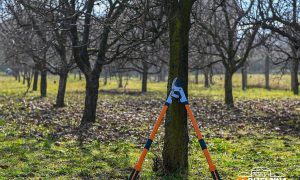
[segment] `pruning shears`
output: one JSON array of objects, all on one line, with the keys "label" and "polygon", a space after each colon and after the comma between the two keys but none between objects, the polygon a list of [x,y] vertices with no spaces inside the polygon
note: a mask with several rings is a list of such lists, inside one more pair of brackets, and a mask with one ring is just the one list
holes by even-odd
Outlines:
[{"label": "pruning shears", "polygon": [[178,99],[179,99],[180,103],[184,104],[191,121],[192,124],[197,136],[198,140],[203,152],[209,166],[209,169],[211,173],[214,180],[221,180],[215,165],[213,163],[202,134],[199,128],[195,118],[189,104],[183,89],[180,84],[180,81],[176,78],[175,78],[172,83],[171,90],[160,113],[158,118],[150,135],[146,143],[138,161],[137,162],[134,166],[132,171],[129,177],[129,180],[136,180],[138,177],[139,173],[142,169],[142,165],[146,156],[157,133],[159,127],[166,113],[168,108],[172,103],[173,98]]}]

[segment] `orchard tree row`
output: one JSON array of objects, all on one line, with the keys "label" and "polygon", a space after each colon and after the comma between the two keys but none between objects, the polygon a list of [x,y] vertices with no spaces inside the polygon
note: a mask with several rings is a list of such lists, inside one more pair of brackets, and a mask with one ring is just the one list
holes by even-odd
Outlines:
[{"label": "orchard tree row", "polygon": [[[150,74],[159,74],[161,81],[168,74],[168,90],[174,77],[180,78],[184,90],[188,95],[188,77],[189,71],[195,74],[197,83],[199,71],[203,72],[205,79],[205,87],[210,85],[213,73],[224,74],[225,103],[230,107],[234,106],[232,77],[237,71],[241,71],[243,81],[242,86],[245,91],[247,87],[247,70],[249,66],[254,66],[259,63],[257,59],[264,61],[264,71],[266,79],[266,88],[269,89],[269,72],[281,69],[287,69],[291,76],[291,88],[296,96],[299,92],[298,72],[300,57],[300,45],[299,2],[295,0],[284,0],[280,1],[266,0],[214,0],[210,1],[204,0],[106,0],[2,0],[0,7],[1,28],[0,39],[4,57],[2,61],[10,66],[16,79],[20,79],[21,72],[29,87],[33,78],[33,90],[37,89],[37,79],[40,73],[40,92],[42,97],[47,96],[47,74],[51,73],[59,76],[56,106],[63,108],[68,75],[71,71],[82,74],[86,82],[85,91],[85,101],[80,128],[89,127],[96,119],[97,100],[102,97],[99,93],[99,80],[101,75],[106,81],[109,74],[117,75],[122,86],[122,74],[136,72],[141,75],[143,92],[147,92],[147,81]],[[165,170],[171,173],[178,170],[187,171],[187,147],[188,142],[187,127],[187,115],[183,105],[175,103],[169,109],[165,125],[166,131],[163,155]]]}]

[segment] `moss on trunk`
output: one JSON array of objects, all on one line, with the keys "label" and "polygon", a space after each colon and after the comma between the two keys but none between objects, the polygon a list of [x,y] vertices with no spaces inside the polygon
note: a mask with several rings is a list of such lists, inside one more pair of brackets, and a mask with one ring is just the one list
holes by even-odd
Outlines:
[{"label": "moss on trunk", "polygon": [[[169,5],[169,11],[170,51],[169,71],[168,84],[168,93],[170,90],[172,81],[176,77],[178,77],[185,92],[188,96],[187,86],[188,88],[188,47],[190,23],[190,14],[191,10],[192,2],[191,0],[172,0]],[[163,162],[164,168],[167,174],[171,174],[178,173],[184,176],[187,174],[188,166],[188,139],[187,118],[187,114],[185,108],[183,104],[179,104],[178,101],[174,100],[167,113],[165,125],[165,131],[163,155]]]}]

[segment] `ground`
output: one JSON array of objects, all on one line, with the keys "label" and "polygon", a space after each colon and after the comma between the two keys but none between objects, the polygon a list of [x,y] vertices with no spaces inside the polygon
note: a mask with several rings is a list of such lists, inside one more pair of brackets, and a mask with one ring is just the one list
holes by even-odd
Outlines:
[{"label": "ground", "polygon": [[[27,178],[64,179],[76,178],[115,179],[124,179],[129,175],[132,165],[136,162],[163,103],[166,96],[166,82],[149,82],[149,92],[144,94],[139,93],[141,82],[137,79],[124,80],[125,88],[117,88],[116,79],[112,78],[106,86],[101,85],[98,104],[97,121],[87,134],[79,134],[77,128],[82,112],[84,96],[84,81],[75,80],[70,75],[67,87],[66,102],[67,106],[60,109],[53,107],[58,84],[57,77],[50,77],[48,81],[48,97],[43,99],[38,98],[38,92],[28,92],[25,96],[26,86],[16,82],[13,78],[2,75],[0,81],[0,177],[6,179],[18,178],[22,179]],[[300,175],[300,98],[289,91],[288,76],[272,76],[272,87],[277,88],[270,91],[263,89],[263,79],[261,75],[250,75],[249,80],[250,88],[244,93],[239,86],[240,79],[238,75],[234,77],[234,94],[236,102],[236,108],[228,109],[223,103],[222,76],[215,76],[215,85],[207,89],[201,84],[197,85],[193,83],[192,76],[189,88],[190,103],[197,120],[219,172],[223,179],[234,179],[243,172],[250,174],[251,169],[257,167],[268,167],[274,172],[280,172],[290,179],[298,179]],[[163,127],[161,127],[144,164],[140,179],[175,179],[171,177],[162,177],[161,155],[163,139]],[[189,156],[189,179],[211,179],[208,167],[191,126],[189,136],[190,141]]]}]

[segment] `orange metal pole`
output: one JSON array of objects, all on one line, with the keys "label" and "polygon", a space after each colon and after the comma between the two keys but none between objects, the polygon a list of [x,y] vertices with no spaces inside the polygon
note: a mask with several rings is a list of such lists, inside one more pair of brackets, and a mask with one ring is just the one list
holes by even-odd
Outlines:
[{"label": "orange metal pole", "polygon": [[187,105],[186,103],[185,107],[189,116],[194,129],[197,135],[197,137],[203,152],[205,156],[209,166],[209,170],[210,170],[214,180],[221,180],[221,179],[216,169],[216,167],[213,163],[209,152],[207,148],[206,144],[203,138],[203,136],[199,128],[195,118],[191,109],[188,103]]},{"label": "orange metal pole", "polygon": [[156,122],[150,135],[142,152],[138,161],[134,166],[134,168],[130,176],[129,177],[130,180],[136,180],[139,172],[141,171],[142,167],[142,165],[146,156],[156,135],[160,125],[168,108],[168,105],[164,105]]}]

